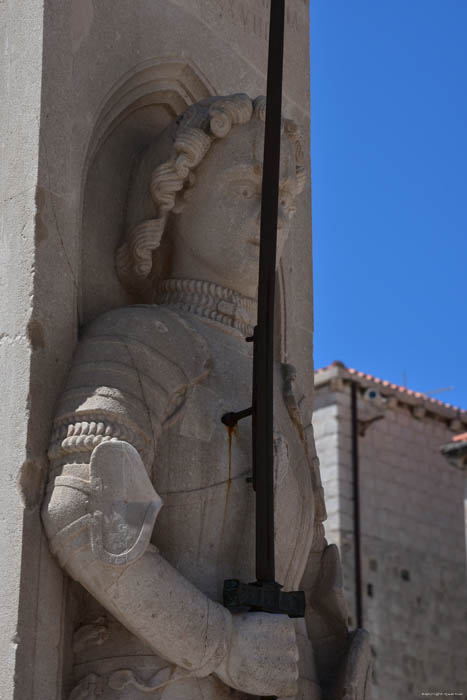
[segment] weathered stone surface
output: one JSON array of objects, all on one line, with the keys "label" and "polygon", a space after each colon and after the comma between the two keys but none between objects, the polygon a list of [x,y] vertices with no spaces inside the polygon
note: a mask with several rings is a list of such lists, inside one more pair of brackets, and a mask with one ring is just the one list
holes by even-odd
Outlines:
[{"label": "weathered stone surface", "polygon": [[[156,295],[160,305],[132,307],[108,313],[94,322],[78,348],[66,389],[59,403],[50,450],[51,478],[43,516],[53,551],[67,571],[148,647],[156,676],[163,659],[182,672],[178,684],[180,696],[197,697],[202,677],[206,692],[223,693],[212,673],[232,688],[251,694],[291,696],[295,691],[298,655],[293,622],[282,616],[232,616],[221,604],[223,579],[237,576],[247,581],[254,578],[252,493],[246,477],[251,471],[250,429],[241,426],[234,440],[220,420],[223,413],[240,402],[249,403],[251,391],[251,353],[243,338],[253,330],[257,281],[264,103],[239,95],[196,107],[172,131],[173,148],[162,164],[157,141],[142,160],[131,192],[127,236],[116,259],[123,284]],[[296,435],[283,405],[281,438],[286,457],[278,462],[276,506],[278,577],[289,589],[300,584],[313,537],[314,501],[308,463]],[[284,123],[279,250],[285,242],[304,175],[295,129]],[[117,690],[120,669],[108,674],[99,655],[93,661],[98,687]],[[161,502],[148,477],[148,472],[165,502],[153,536],[161,555],[148,545]],[[127,661],[128,685],[144,685],[133,662]],[[162,285],[157,277],[148,283],[152,268],[169,276]],[[169,259],[158,261],[154,253],[170,250]],[[200,411],[196,401],[214,399]],[[305,668],[304,684],[315,670]],[[119,630],[115,628],[113,643],[118,647]],[[143,196],[151,182],[150,198]],[[210,426],[203,432],[201,418]]]},{"label": "weathered stone surface", "polygon": [[[56,377],[46,369],[55,363],[44,359],[52,354],[47,326],[38,315],[38,279],[37,246],[43,232],[36,214],[42,200],[38,187],[41,147],[41,124],[43,33],[43,3],[32,0],[0,5],[0,110],[1,176],[0,257],[2,270],[0,277],[0,372],[2,391],[1,411],[2,439],[1,463],[2,485],[0,499],[0,584],[2,590],[0,620],[0,695],[4,698],[31,698],[33,685],[37,697],[55,697],[63,658],[59,649],[65,631],[61,621],[61,601],[64,587],[62,574],[50,555],[41,527],[38,510],[46,471],[46,450],[55,394],[60,384],[60,359]],[[43,391],[45,411],[41,411],[39,394]],[[43,652],[45,648],[58,650],[52,654]]]},{"label": "weathered stone surface", "polygon": [[[294,389],[295,372],[277,363],[275,414],[276,577],[287,590],[298,589],[305,574],[311,602],[309,628],[279,615],[252,614],[233,616],[221,605],[224,579],[255,580],[253,494],[247,478],[251,473],[251,427],[247,421],[232,433],[220,421],[222,414],[251,402],[252,353],[245,341],[255,322],[265,101],[238,95],[209,99],[190,108],[154,142],[144,154],[132,180],[125,236],[117,252],[117,270],[124,287],[157,303],[114,310],[95,319],[79,344],[65,390],[58,404],[49,453],[52,468],[42,515],[52,550],[68,573],[103,605],[101,619],[115,618],[109,642],[122,652],[130,631],[142,646],[137,656],[113,655],[115,667],[109,668],[106,646],[102,645],[84,666],[75,659],[75,696],[92,681],[105,697],[116,698],[122,688],[155,688],[170,663],[170,691],[181,697],[223,697],[228,686],[237,698],[256,695],[319,697],[346,663],[348,636],[336,548],[327,548],[321,523],[325,514],[317,464],[310,457],[305,436],[306,427]],[[282,254],[306,177],[297,127],[284,119],[281,165],[278,253]],[[365,696],[365,676],[353,680],[359,697]],[[352,676],[353,662],[341,675],[346,684]],[[145,670],[141,670],[140,654],[147,656]],[[359,665],[368,670],[365,651]]]},{"label": "weathered stone surface", "polygon": [[[106,697],[146,697],[138,683],[164,684],[169,680],[165,656],[186,673],[189,664],[202,669],[194,623],[187,642],[195,656],[191,660],[180,638],[170,652],[141,630],[152,627],[137,602],[157,604],[153,592],[134,597],[133,566],[143,567],[149,579],[166,567],[187,579],[192,596],[210,608],[219,621],[206,643],[206,673],[219,668],[203,680],[205,697],[223,697],[228,684],[246,689],[238,677],[242,655],[228,663],[219,658],[230,648],[222,631],[226,613],[217,604],[219,582],[239,539],[226,540],[226,551],[212,559],[211,539],[188,525],[206,514],[206,532],[219,536],[220,503],[238,503],[250,489],[241,476],[249,464],[249,448],[243,435],[232,439],[231,482],[228,469],[228,443],[224,426],[206,427],[222,407],[248,400],[251,358],[238,338],[251,321],[252,283],[239,291],[219,250],[216,258],[224,267],[215,279],[194,265],[186,267],[190,221],[222,227],[202,211],[202,198],[193,197],[178,216],[180,240],[185,245],[175,274],[208,283],[208,290],[181,289],[193,295],[177,313],[194,355],[176,356],[183,343],[171,341],[167,357],[123,377],[125,390],[138,396],[148,377],[153,413],[126,419],[125,401],[117,411],[114,392],[97,394],[77,423],[71,421],[78,404],[66,409],[65,381],[72,383],[87,339],[82,340],[73,364],[72,358],[82,326],[96,320],[87,332],[117,318],[132,327],[125,312],[104,313],[140,300],[120,284],[113,257],[126,229],[131,174],[143,151],[157,139],[160,163],[171,150],[170,124],[187,106],[215,94],[261,94],[265,88],[267,2],[194,0],[124,0],[116,4],[113,0],[22,0],[5,8],[2,72],[5,177],[2,184],[3,265],[7,292],[2,295],[2,377],[6,382],[3,424],[9,426],[5,443],[4,538],[6,605],[0,639],[5,664],[0,676],[2,697],[43,700],[86,697],[101,691],[104,676]],[[316,512],[322,514],[309,418],[303,419],[301,438],[297,434],[297,405],[306,417],[312,382],[312,297],[309,181],[308,177],[278,269],[279,359],[295,364],[304,399],[294,400],[290,388],[279,412],[284,427],[277,435],[278,483],[287,484],[279,503],[278,547],[284,556],[279,575],[297,585],[306,567],[306,589],[313,590],[319,570],[324,540],[318,527],[308,566],[305,558],[313,517],[309,487],[317,494]],[[62,419],[52,437],[52,460],[62,478],[89,479],[89,468],[65,467],[78,444],[80,456],[100,450],[102,429],[135,447],[147,468],[157,449],[166,468],[150,476],[164,503],[155,527],[159,555],[150,546],[142,553],[147,524],[139,500],[127,508],[122,502],[92,538],[75,554],[56,536],[80,514],[95,523],[99,500],[62,482],[47,525],[57,557],[102,601],[107,612],[62,573],[51,556],[39,524],[38,507],[42,494],[52,415]],[[308,3],[301,0],[288,2],[284,112],[300,126],[306,167],[309,138]],[[325,620],[315,620],[317,627],[297,623],[295,634],[300,653],[300,697],[316,697],[318,676],[342,648],[342,639],[316,658],[310,641],[331,636]],[[270,674],[270,683],[285,682],[277,691],[289,690],[296,669],[290,622],[281,620],[270,624],[280,630],[288,672]],[[215,145],[203,164],[206,173],[204,197],[224,179],[221,150]],[[228,574],[246,576],[252,569],[251,533],[241,543],[241,552]],[[104,592],[109,566],[122,571],[121,586],[110,601]],[[141,358],[141,342],[135,350],[135,330],[113,360]],[[218,365],[216,372],[196,374],[201,345]],[[191,696],[193,678],[166,684],[165,699],[173,692]],[[244,230],[243,204],[227,220],[232,236]],[[233,147],[236,130],[244,127],[249,139],[260,139],[257,123],[235,127],[223,148]],[[154,338],[172,337],[168,322],[152,318]],[[180,302],[180,289],[158,289],[170,309]],[[171,472],[171,450],[183,451],[185,470]],[[213,343],[205,324],[214,303],[218,328]],[[224,534],[245,525],[236,508],[233,520],[226,516]],[[169,444],[157,432],[173,414],[175,421]],[[91,557],[100,552],[92,581],[80,557]],[[139,558],[123,563],[122,536]],[[116,412],[123,422],[96,420],[96,411]],[[167,414],[158,415],[160,393],[172,397]],[[125,657],[143,659],[129,677]],[[216,507],[209,511],[212,475],[220,481],[214,489]],[[286,514],[297,511],[297,503],[302,503],[293,529]],[[302,435],[309,436],[309,454],[304,458]],[[215,377],[229,386],[230,394],[215,386]],[[267,666],[259,661],[265,670],[254,682],[268,681]],[[193,552],[200,542],[200,563],[194,565]],[[133,607],[126,618],[121,609],[127,600]],[[211,458],[200,473],[200,454]],[[152,372],[168,381],[154,386]],[[184,537],[188,547],[184,553],[176,544]],[[61,434],[64,425],[74,424],[70,435]],[[76,498],[60,500],[67,488]],[[288,161],[295,155],[284,140]],[[175,367],[185,367],[186,376],[179,376]],[[128,515],[133,527],[120,526]],[[254,646],[257,634],[245,634]],[[203,506],[193,491],[201,489]],[[234,182],[224,178],[226,192]],[[278,365],[277,386],[283,377]]]}]

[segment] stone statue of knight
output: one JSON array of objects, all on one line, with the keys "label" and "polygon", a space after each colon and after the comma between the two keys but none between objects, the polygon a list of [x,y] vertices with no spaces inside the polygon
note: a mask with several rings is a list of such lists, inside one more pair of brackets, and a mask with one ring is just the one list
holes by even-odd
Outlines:
[{"label": "stone statue of knight", "polygon": [[[224,579],[254,580],[254,495],[251,485],[251,424],[245,419],[233,431],[221,423],[222,414],[250,405],[253,349],[245,341],[255,325],[265,101],[241,95],[211,98],[190,107],[147,149],[136,169],[129,198],[127,236],[117,252],[116,265],[121,283],[145,303],[111,311],[97,318],[87,329],[75,353],[69,378],[58,405],[49,449],[50,475],[42,516],[52,551],[66,571],[90,593],[88,609],[74,639],[74,687],[70,699],[133,700],[152,697],[163,700],[245,699],[253,695],[308,699],[369,698],[369,647],[365,631],[348,632],[337,548],[326,544],[323,525],[325,511],[317,461],[306,437],[310,421],[291,366],[277,361],[275,383],[275,524],[277,580],[288,590],[306,589],[307,620],[265,613],[232,614],[221,605]],[[303,162],[298,131],[293,121],[282,120],[278,260],[307,175]]]}]

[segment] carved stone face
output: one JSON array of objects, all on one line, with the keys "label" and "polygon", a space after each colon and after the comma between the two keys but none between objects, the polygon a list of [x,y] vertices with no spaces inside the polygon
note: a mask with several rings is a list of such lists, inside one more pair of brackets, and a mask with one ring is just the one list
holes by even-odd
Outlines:
[{"label": "carved stone face", "polygon": [[[208,280],[233,289],[253,298],[256,294],[258,271],[264,122],[253,118],[248,124],[234,127],[228,136],[215,142],[195,172],[196,182],[189,194],[182,212],[177,216],[173,241],[174,250],[170,276]],[[294,212],[296,186],[294,146],[285,133],[281,140],[280,202],[278,224],[278,261],[288,236],[290,220]]]}]

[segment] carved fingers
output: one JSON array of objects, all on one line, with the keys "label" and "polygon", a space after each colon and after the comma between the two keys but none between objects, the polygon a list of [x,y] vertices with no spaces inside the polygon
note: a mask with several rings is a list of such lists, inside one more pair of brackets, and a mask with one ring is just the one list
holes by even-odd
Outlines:
[{"label": "carved fingers", "polygon": [[294,697],[297,691],[298,669],[298,649],[293,621],[288,616],[265,613],[248,613],[234,616],[231,648],[223,663],[215,672],[223,681],[232,687],[253,695],[268,696]]}]

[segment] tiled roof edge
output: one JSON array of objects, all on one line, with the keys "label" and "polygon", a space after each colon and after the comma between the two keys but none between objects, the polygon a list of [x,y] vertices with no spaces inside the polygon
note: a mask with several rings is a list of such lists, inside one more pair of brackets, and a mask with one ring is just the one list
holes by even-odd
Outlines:
[{"label": "tiled roof edge", "polygon": [[344,381],[356,381],[363,387],[375,386],[382,396],[395,396],[398,401],[414,406],[423,406],[425,410],[443,417],[449,422],[458,419],[459,425],[452,424],[452,428],[458,431],[463,429],[463,426],[467,426],[467,411],[439,400],[401,386],[345,366],[339,362],[315,371],[315,384],[317,388],[337,379]]}]

